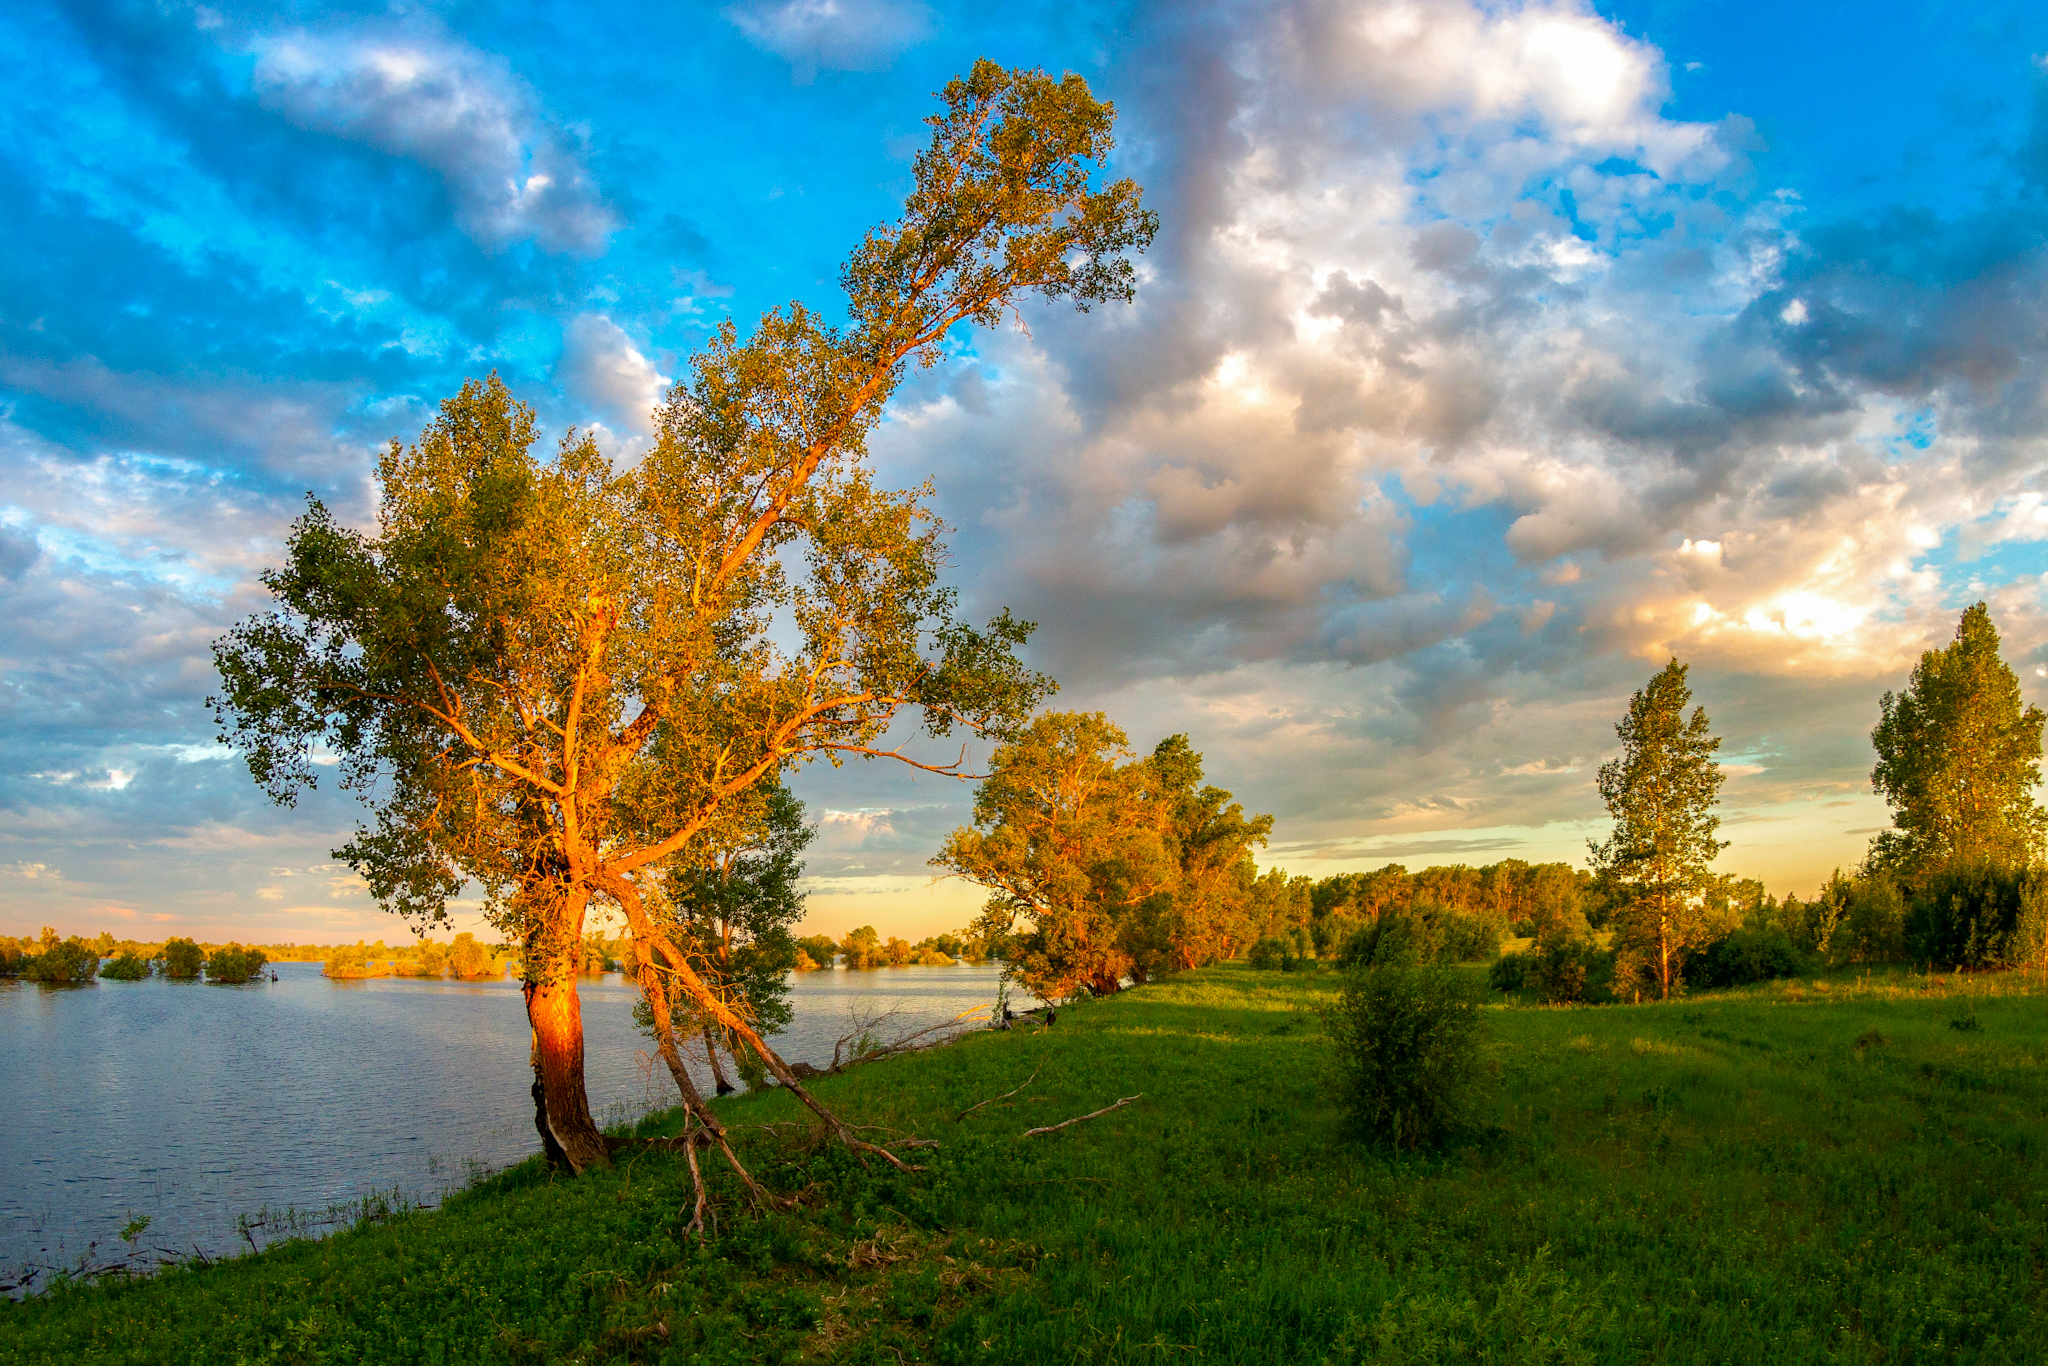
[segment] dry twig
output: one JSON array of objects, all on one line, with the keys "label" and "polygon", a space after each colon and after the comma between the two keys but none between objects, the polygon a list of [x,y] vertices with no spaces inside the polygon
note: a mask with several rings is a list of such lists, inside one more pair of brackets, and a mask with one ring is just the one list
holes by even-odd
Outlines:
[{"label": "dry twig", "polygon": [[1141,1094],[1121,1098],[1111,1105],[1099,1110],[1072,1118],[1057,1124],[1030,1129],[1024,1132],[1020,1137],[1028,1137],[1055,1132],[1076,1124],[1092,1119],[1119,1109],[1141,1098]]},{"label": "dry twig", "polygon": [[1030,1085],[1040,1069],[1034,1069],[1033,1073],[1027,1078],[1026,1082],[1011,1090],[968,1107],[956,1116],[956,1122],[963,1120],[966,1116],[987,1105],[1013,1096]]}]

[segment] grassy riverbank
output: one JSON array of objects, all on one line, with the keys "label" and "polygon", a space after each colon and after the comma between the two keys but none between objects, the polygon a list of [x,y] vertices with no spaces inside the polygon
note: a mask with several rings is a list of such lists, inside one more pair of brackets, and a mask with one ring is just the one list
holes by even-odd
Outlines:
[{"label": "grassy riverbank", "polygon": [[[1493,1129],[1444,1158],[1389,1160],[1345,1143],[1324,1085],[1325,1051],[1312,1010],[1334,989],[1330,976],[1259,973],[1231,964],[1062,1012],[1055,1030],[991,1035],[821,1081],[819,1091],[858,1120],[938,1139],[924,1175],[887,1176],[753,1129],[747,1153],[777,1189],[806,1191],[802,1211],[761,1218],[728,1209],[708,1246],[678,1232],[688,1176],[669,1155],[648,1153],[601,1177],[552,1181],[530,1166],[499,1176],[434,1212],[135,1284],[63,1291],[0,1311],[0,1361],[380,1362],[591,1361],[1441,1362],[2024,1361],[2048,1356],[2048,1000],[2016,980],[1841,979],[1652,1006],[1489,1010]],[[785,1096],[730,1101],[739,1125],[794,1119]],[[1137,1093],[1135,1105],[1047,1137],[1018,1135]],[[1037,1074],[1017,1097],[953,1118]]]}]

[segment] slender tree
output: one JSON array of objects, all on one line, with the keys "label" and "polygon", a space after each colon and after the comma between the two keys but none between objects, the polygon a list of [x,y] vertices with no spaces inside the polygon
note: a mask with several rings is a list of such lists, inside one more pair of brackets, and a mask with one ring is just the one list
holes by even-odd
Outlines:
[{"label": "slender tree", "polygon": [[1686,667],[1674,659],[1632,697],[1628,713],[1615,727],[1624,752],[1600,768],[1597,786],[1615,822],[1607,842],[1589,842],[1594,867],[1612,878],[1625,895],[1614,913],[1616,947],[1626,969],[1652,971],[1662,997],[1668,998],[1679,977],[1679,955],[1695,940],[1702,924],[1702,899],[1711,877],[1708,866],[1727,844],[1717,839],[1718,817],[1713,813],[1724,775],[1713,757],[1721,741],[1711,735],[1703,706],[1684,716],[1690,698]]},{"label": "slender tree", "polygon": [[492,922],[526,946],[527,989],[548,1130],[578,1171],[609,1160],[585,1098],[575,961],[593,897],[623,911],[663,1056],[702,1138],[739,1165],[676,1051],[667,1004],[678,991],[749,1050],[846,1144],[875,1150],[817,1101],[648,911],[644,891],[748,790],[818,756],[907,756],[880,743],[901,712],[921,713],[928,734],[1009,735],[1052,686],[1015,657],[1030,627],[1004,613],[979,630],[958,619],[928,489],[879,490],[865,463],[865,441],[910,362],[932,365],[957,324],[997,325],[1031,295],[1088,305],[1132,296],[1132,262],[1156,228],[1132,181],[1095,185],[1112,145],[1113,110],[1079,79],[982,63],[947,86],[901,219],[870,232],[842,270],[849,322],[835,327],[799,304],[767,314],[747,339],[728,323],[659,410],[655,449],[634,467],[616,469],[586,437],[565,436],[552,461],[533,457],[534,417],[496,381],[468,384],[410,449],[394,443],[379,466],[383,495],[373,533],[344,529],[317,500],[293,530],[285,566],[264,576],[278,607],[240,625],[217,645],[222,731],[272,797],[287,803],[312,782],[318,746],[339,757],[341,780],[371,802],[376,818],[340,853],[393,909],[433,922],[465,882],[481,886]]},{"label": "slender tree", "polygon": [[1894,828],[1873,840],[1868,866],[1913,885],[1930,872],[1960,861],[2024,866],[2041,860],[2048,819],[2032,792],[2040,782],[2044,712],[2022,701],[2016,676],[2000,657],[2000,638],[1982,601],[1964,611],[1951,645],[1923,653],[1903,694],[1885,693],[1872,741],[1878,756],[1871,782],[1892,809]]},{"label": "slender tree", "polygon": [[[650,917],[666,930],[672,942],[700,963],[699,974],[715,994],[764,1036],[780,1032],[792,1019],[788,981],[799,951],[791,929],[805,914],[805,898],[798,885],[803,869],[803,852],[817,832],[805,822],[803,805],[779,781],[756,786],[744,801],[731,804],[737,818],[671,862],[659,897],[647,896]],[[721,1047],[733,1055],[742,1072],[752,1080],[758,1062],[715,1020],[704,1017],[672,981],[666,983],[672,1014],[701,1034],[718,1092],[731,1091],[720,1060]]]}]

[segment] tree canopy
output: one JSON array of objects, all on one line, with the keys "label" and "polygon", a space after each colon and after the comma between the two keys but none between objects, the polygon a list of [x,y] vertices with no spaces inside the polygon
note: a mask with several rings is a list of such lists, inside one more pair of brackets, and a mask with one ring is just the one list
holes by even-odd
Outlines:
[{"label": "tree canopy", "polygon": [[932,863],[991,889],[977,933],[1004,947],[1011,972],[1042,998],[1063,999],[1084,990],[1099,995],[1117,991],[1123,981],[1227,958],[1257,936],[1251,913],[1255,875],[1249,849],[1265,841],[1272,817],[1247,818],[1228,792],[1202,784],[1201,758],[1181,735],[1167,738],[1147,759],[1136,758],[1124,733],[1100,713],[1047,713],[997,750],[976,796],[972,825],[955,830]]},{"label": "tree canopy", "polygon": [[2041,860],[2048,819],[2032,792],[2040,781],[2044,712],[2022,702],[2017,678],[2000,656],[2000,639],[1983,601],[1964,611],[1951,645],[1923,653],[1904,692],[1882,696],[1880,721],[1871,736],[1878,756],[1871,783],[1892,809],[1894,828],[1873,840],[1869,864],[1913,884],[1948,864],[1982,862],[2024,866]]}]

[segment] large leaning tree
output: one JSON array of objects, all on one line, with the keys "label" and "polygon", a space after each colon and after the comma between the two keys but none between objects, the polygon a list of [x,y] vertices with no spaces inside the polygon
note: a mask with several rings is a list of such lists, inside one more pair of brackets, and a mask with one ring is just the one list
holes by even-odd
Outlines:
[{"label": "large leaning tree", "polygon": [[578,1171],[610,1160],[587,1103],[573,955],[593,902],[624,913],[663,1058],[695,1123],[688,1147],[730,1145],[682,1065],[667,1004],[676,997],[750,1051],[845,1143],[870,1147],[810,1095],[757,1031],[702,978],[693,951],[648,914],[646,896],[673,862],[699,852],[749,791],[814,758],[906,754],[882,746],[898,716],[917,713],[930,735],[1010,735],[1052,686],[1016,658],[1030,626],[1004,613],[980,629],[958,618],[929,490],[877,487],[864,443],[910,364],[933,365],[956,325],[997,326],[1032,295],[1088,306],[1133,296],[1133,264],[1157,227],[1131,180],[1102,183],[1114,114],[1081,80],[982,62],[946,87],[901,218],[869,232],[842,267],[848,318],[838,325],[798,303],[766,314],[749,337],[726,325],[657,410],[657,444],[640,463],[621,469],[573,433],[542,459],[532,415],[495,380],[468,383],[410,448],[394,442],[379,464],[382,498],[373,530],[348,529],[315,500],[294,528],[283,565],[263,576],[277,606],[238,626],[216,646],[221,730],[271,797],[289,804],[329,753],[374,816],[340,854],[388,907],[431,923],[466,885],[480,888],[491,921],[528,946],[527,991],[548,1129]]}]

